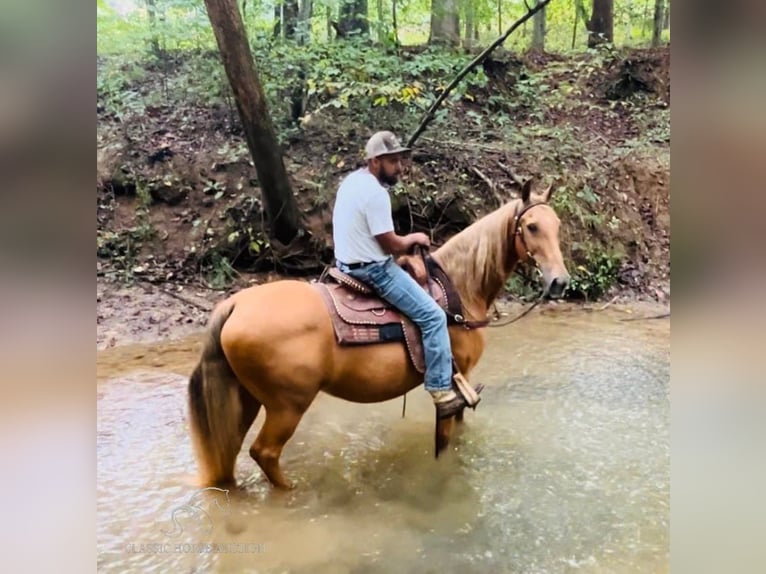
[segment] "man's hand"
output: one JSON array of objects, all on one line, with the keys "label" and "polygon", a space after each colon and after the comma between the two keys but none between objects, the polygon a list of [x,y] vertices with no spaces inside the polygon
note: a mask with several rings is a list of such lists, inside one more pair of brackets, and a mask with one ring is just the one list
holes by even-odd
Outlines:
[{"label": "man's hand", "polygon": [[417,245],[424,246],[422,247],[430,248],[430,238],[426,234],[421,232],[416,232],[418,233],[413,233],[408,236],[408,239],[411,247]]},{"label": "man's hand", "polygon": [[426,234],[421,232],[409,234],[405,236],[396,235],[393,231],[374,236],[385,253],[395,255],[399,255],[407,253],[411,251],[415,245],[421,245],[427,248],[430,248],[430,239]]}]

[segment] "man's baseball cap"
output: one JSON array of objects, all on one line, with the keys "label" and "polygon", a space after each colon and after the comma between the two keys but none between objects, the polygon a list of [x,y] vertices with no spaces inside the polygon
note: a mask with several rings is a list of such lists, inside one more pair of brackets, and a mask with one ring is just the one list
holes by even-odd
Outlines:
[{"label": "man's baseball cap", "polygon": [[410,151],[411,148],[403,147],[395,135],[389,131],[379,131],[372,136],[368,141],[365,147],[366,154],[365,159],[368,160],[381,156],[406,152]]}]

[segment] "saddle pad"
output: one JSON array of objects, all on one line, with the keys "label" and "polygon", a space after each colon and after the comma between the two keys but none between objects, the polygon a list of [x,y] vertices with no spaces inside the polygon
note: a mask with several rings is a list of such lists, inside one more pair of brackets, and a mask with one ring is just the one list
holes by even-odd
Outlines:
[{"label": "saddle pad", "polygon": [[337,342],[341,345],[357,345],[398,342],[404,342],[411,361],[416,370],[421,373],[425,373],[425,362],[420,331],[411,321],[377,297],[361,294],[341,284],[314,283],[313,287],[319,291],[330,315]]}]

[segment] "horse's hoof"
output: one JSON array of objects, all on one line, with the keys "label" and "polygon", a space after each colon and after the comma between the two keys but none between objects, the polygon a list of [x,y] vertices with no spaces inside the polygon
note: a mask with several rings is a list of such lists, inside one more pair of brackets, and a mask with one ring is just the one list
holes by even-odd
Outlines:
[{"label": "horse's hoof", "polygon": [[293,482],[289,481],[283,481],[278,483],[272,483],[275,490],[279,491],[288,492],[295,489],[297,485]]}]

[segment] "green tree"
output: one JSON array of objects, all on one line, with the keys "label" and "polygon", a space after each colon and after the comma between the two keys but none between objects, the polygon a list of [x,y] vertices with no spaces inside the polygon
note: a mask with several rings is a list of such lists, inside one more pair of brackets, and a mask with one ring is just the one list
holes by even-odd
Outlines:
[{"label": "green tree", "polygon": [[589,32],[588,45],[591,48],[604,43],[613,43],[614,39],[613,24],[613,0],[593,0],[593,6],[591,18],[588,27]]},{"label": "green tree", "polygon": [[369,36],[368,0],[340,0],[340,12],[338,21],[332,23],[339,38],[347,38],[357,36]]},{"label": "green tree", "polygon": [[286,244],[296,237],[301,229],[299,211],[286,173],[277,138],[268,109],[264,93],[248,43],[241,15],[235,0],[205,0],[207,11],[220,51],[226,73],[232,88],[250,152],[256,169],[272,237]]},{"label": "green tree", "polygon": [[653,23],[652,46],[656,47],[660,45],[661,41],[661,36],[663,28],[665,12],[665,0],[655,0],[655,6]]},{"label": "green tree", "polygon": [[544,51],[545,47],[546,23],[546,7],[536,13],[533,18],[533,37],[532,48],[540,51]]},{"label": "green tree", "polygon": [[460,42],[459,6],[457,0],[432,0],[431,9],[431,21],[429,41],[430,44],[443,44],[453,46],[458,46]]}]

